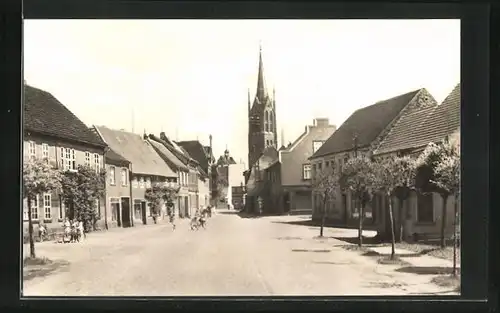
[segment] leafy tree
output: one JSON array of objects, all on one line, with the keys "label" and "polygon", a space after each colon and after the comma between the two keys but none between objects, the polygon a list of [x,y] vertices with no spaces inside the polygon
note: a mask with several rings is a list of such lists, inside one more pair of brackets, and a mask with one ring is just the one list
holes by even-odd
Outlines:
[{"label": "leafy tree", "polygon": [[436,171],[437,167],[441,164],[448,158],[459,158],[459,151],[456,143],[448,142],[444,142],[438,144],[430,143],[418,158],[416,162],[415,187],[422,193],[429,193],[436,192],[441,196],[442,200],[441,231],[441,248],[445,248],[446,244],[445,237],[445,231],[447,219],[446,209],[449,197],[454,191],[446,184],[441,181],[440,172]]},{"label": "leafy tree", "polygon": [[29,160],[23,164],[23,196],[27,198],[28,212],[28,226],[30,249],[30,257],[35,258],[36,256],[35,251],[32,216],[32,201],[37,195],[41,195],[45,193],[58,192],[61,190],[61,175],[60,171],[54,168],[46,162],[46,160],[37,159],[33,160]]},{"label": "leafy tree", "polygon": [[361,248],[362,244],[362,236],[364,212],[365,205],[370,199],[370,189],[375,179],[375,174],[371,160],[365,157],[356,157],[354,158],[350,158],[343,166],[341,182],[346,188],[350,190],[353,197],[359,201],[359,213],[358,236],[359,241],[358,244]]},{"label": "leafy tree", "polygon": [[173,202],[180,188],[176,187],[167,186],[160,183],[154,183],[151,188],[147,188],[145,192],[145,199],[150,202],[151,207],[154,218],[156,224],[156,216],[160,215],[161,208],[163,203]]},{"label": "leafy tree", "polygon": [[86,232],[96,229],[96,223],[100,218],[96,209],[96,201],[102,198],[105,194],[105,188],[106,172],[103,168],[98,172],[93,168],[86,165],[78,165],[77,171],[64,171],[62,179],[62,197],[66,207],[68,208],[66,214],[71,219],[76,219],[82,221]]},{"label": "leafy tree", "polygon": [[[453,275],[457,276],[457,253],[456,249],[458,245],[458,238],[457,234],[458,222],[458,206],[460,195],[460,157],[458,149],[457,152],[452,154],[443,156],[439,161],[434,169],[434,178],[431,182],[437,186],[440,190],[446,190],[448,194],[454,195],[454,235],[453,258]],[[454,149],[453,144],[448,148]]]},{"label": "leafy tree", "polygon": [[321,222],[320,233],[319,237],[323,237],[323,234],[327,211],[326,207],[328,202],[336,200],[336,192],[340,185],[340,178],[339,174],[335,171],[333,167],[327,167],[322,171],[316,174],[313,178],[312,185],[314,190],[317,190],[321,198],[322,203],[321,207],[322,211],[322,217]]}]

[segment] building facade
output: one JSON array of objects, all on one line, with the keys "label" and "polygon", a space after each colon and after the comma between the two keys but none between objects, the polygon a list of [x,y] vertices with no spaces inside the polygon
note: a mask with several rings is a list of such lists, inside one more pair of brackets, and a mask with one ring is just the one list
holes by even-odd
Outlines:
[{"label": "building facade", "polygon": [[[325,142],[313,155],[310,159],[311,163],[311,174],[313,178],[327,167],[333,167],[334,171],[340,171],[349,158],[359,156],[372,157],[373,152],[388,135],[396,123],[404,116],[406,111],[412,110],[416,106],[437,106],[436,100],[424,89],[420,89],[382,101],[355,111]],[[342,225],[357,225],[359,220],[360,204],[351,194],[348,190],[337,189],[334,199],[326,203],[326,209],[327,219],[334,223]],[[384,203],[375,199],[366,205],[364,211],[364,223],[366,229],[376,229],[381,222],[382,217],[381,213]],[[318,191],[313,189],[312,199],[313,219],[320,219],[322,214],[322,207],[321,196]]]},{"label": "building facade", "polygon": [[[152,223],[152,210],[145,196],[146,189],[150,188],[154,184],[162,184],[177,185],[177,175],[159,155],[147,140],[147,136],[142,136],[122,130],[114,130],[104,126],[94,126],[97,132],[113,151],[130,162],[129,182],[131,187],[130,191],[131,197],[132,221],[132,225],[148,224]],[[163,212],[166,209],[162,208]]]},{"label": "building facade", "polygon": [[283,147],[279,150],[279,160],[281,164],[280,179],[283,190],[283,211],[289,213],[312,214],[312,210],[311,163],[309,159],[336,130],[336,126],[330,124],[328,118],[318,118],[313,121],[313,125],[309,125],[305,127],[305,131],[287,148]]},{"label": "building facade", "polygon": [[[107,145],[97,136],[79,119],[50,93],[25,84],[24,88],[23,141],[23,158],[25,162],[31,159],[44,159],[53,166],[61,170],[77,171],[78,165],[87,165],[98,170],[104,166],[103,158]],[[32,202],[32,219],[36,234],[40,221],[49,229],[63,228],[61,224],[68,213],[65,207],[60,194],[53,192],[37,196]],[[104,227],[105,207],[105,200],[96,202],[97,212],[101,219],[97,221],[98,227]],[[28,223],[28,215],[27,200],[23,199],[23,230],[27,233]]]},{"label": "building facade", "polygon": [[131,163],[126,159],[110,148],[105,154],[106,180],[106,206],[110,216],[106,216],[106,224],[110,227],[132,227],[133,213],[131,209],[131,194],[130,173]]}]

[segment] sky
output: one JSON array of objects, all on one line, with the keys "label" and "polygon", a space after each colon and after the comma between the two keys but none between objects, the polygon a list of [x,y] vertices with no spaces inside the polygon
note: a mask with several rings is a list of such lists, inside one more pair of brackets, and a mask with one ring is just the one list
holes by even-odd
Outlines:
[{"label": "sky", "polygon": [[216,159],[227,147],[236,161],[247,161],[248,143],[247,99],[249,90],[252,100],[256,91],[259,49],[262,45],[265,80],[269,91],[276,90],[278,141],[283,130],[285,143],[293,142],[316,117],[328,117],[338,128],[355,110],[424,86],[440,103],[460,80],[460,20],[24,20],[24,74],[27,84],[50,92],[87,125],[105,125],[111,128],[158,134],[162,131],[175,140],[198,140],[208,146],[211,133]]}]

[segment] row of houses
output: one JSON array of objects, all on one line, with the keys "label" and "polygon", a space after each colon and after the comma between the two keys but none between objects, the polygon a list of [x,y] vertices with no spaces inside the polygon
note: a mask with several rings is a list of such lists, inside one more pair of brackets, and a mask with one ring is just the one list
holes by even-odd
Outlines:
[{"label": "row of houses", "polygon": [[[458,84],[440,105],[425,88],[391,98],[357,110],[337,129],[325,118],[315,120],[312,126],[307,126],[303,134],[292,143],[277,150],[273,147],[266,148],[247,173],[247,210],[254,212],[260,198],[264,212],[271,213],[299,212],[312,214],[313,221],[321,218],[321,205],[320,196],[311,185],[311,179],[318,172],[327,167],[334,167],[339,171],[348,159],[355,156],[365,156],[377,159],[398,155],[419,155],[430,142],[438,143],[460,135],[460,85]],[[366,227],[382,232],[388,231],[389,219],[387,212],[388,201],[394,201],[396,220],[403,223],[406,238],[438,234],[440,229],[441,211],[441,197],[437,194],[422,194],[413,191],[410,197],[400,209],[395,199],[390,200],[383,196],[375,196],[365,209],[364,219]],[[327,222],[341,226],[354,226],[358,224],[359,214],[359,204],[349,193],[338,190],[334,201],[327,203]],[[454,201],[450,196],[446,214],[453,215]],[[447,232],[452,232],[453,218],[448,218]]]},{"label": "row of houses", "polygon": [[[145,195],[146,189],[157,183],[178,187],[180,192],[174,205],[176,214],[180,217],[187,217],[193,214],[198,207],[210,205],[210,172],[213,161],[211,135],[209,147],[202,145],[198,140],[177,142],[167,137],[163,132],[157,136],[150,134],[139,135],[134,133],[102,126],[87,126],[50,93],[25,84],[24,89],[24,133],[23,156],[25,161],[34,158],[44,158],[55,167],[64,170],[77,171],[78,165],[88,165],[98,170],[102,168],[106,169],[106,185],[104,197],[95,202],[99,219],[98,224],[101,228],[116,227],[128,227],[152,222],[152,213]],[[66,216],[66,210],[59,194],[52,193],[37,196],[32,202],[32,218],[35,224],[42,222],[49,228],[58,227]],[[23,199],[23,214],[24,228],[26,232],[28,216],[27,200]]]}]

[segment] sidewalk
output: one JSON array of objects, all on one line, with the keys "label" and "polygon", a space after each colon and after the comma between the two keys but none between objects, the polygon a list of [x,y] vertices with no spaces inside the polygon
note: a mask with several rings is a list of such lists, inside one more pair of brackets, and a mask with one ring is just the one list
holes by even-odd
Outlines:
[{"label": "sidewalk", "polygon": [[[453,262],[449,260],[443,259],[428,255],[422,254],[417,254],[413,251],[402,249],[396,249],[395,251],[396,255],[412,266],[417,267],[425,267],[448,268],[453,266]],[[388,256],[391,254],[391,246],[382,246],[380,247],[368,247],[368,250],[375,252],[381,255]],[[460,268],[460,264],[458,263],[456,268]]]}]

